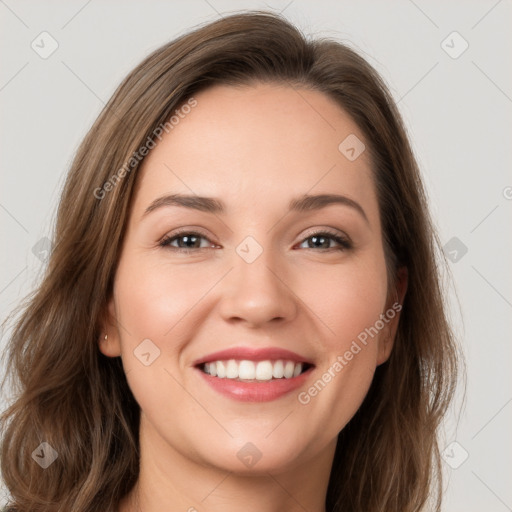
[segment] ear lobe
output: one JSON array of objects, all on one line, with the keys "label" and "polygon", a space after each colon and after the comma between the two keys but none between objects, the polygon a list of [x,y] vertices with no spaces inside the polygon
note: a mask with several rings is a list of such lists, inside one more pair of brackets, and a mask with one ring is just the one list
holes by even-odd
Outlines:
[{"label": "ear lobe", "polygon": [[112,297],[107,304],[100,323],[100,338],[98,343],[100,352],[109,357],[117,357],[121,355],[121,348],[116,319],[114,298]]},{"label": "ear lobe", "polygon": [[377,366],[387,361],[391,353],[394,343],[399,323],[400,316],[408,284],[408,271],[406,267],[402,267],[398,269],[395,289],[394,302],[388,301],[387,308],[384,314],[389,320],[383,333],[383,339],[379,338],[379,345],[377,362]]}]

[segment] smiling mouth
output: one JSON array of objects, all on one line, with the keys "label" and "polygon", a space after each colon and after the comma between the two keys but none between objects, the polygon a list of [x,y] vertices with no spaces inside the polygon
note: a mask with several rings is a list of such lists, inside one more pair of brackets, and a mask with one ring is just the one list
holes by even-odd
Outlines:
[{"label": "smiling mouth", "polygon": [[208,362],[198,365],[199,369],[208,375],[222,379],[230,379],[245,382],[266,382],[279,379],[291,379],[299,376],[311,368],[311,364],[286,360],[265,360],[261,361],[241,360],[229,359],[231,360],[221,360]]}]

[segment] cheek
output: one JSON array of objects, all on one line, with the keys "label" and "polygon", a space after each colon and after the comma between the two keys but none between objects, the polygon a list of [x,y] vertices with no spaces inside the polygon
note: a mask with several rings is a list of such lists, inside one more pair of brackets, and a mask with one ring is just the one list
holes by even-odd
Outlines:
[{"label": "cheek", "polygon": [[353,416],[359,408],[365,397],[373,378],[376,366],[378,353],[378,342],[381,332],[375,326],[384,310],[387,292],[387,284],[384,261],[375,260],[365,263],[350,265],[336,273],[331,272],[328,276],[316,275],[315,286],[311,290],[307,304],[314,312],[323,326],[322,330],[325,334],[320,340],[324,356],[318,368],[316,380],[298,396],[299,402],[317,418],[321,418],[327,433],[332,436],[336,435]]},{"label": "cheek", "polygon": [[180,271],[160,262],[156,264],[148,258],[138,257],[135,252],[122,258],[116,274],[115,289],[116,310],[120,336],[123,366],[130,388],[145,414],[156,424],[163,424],[169,433],[176,435],[177,421],[168,405],[172,403],[174,408],[184,412],[184,416],[195,417],[200,413],[178,382],[181,378],[179,365],[180,355],[193,329],[190,319],[194,317],[195,307],[211,286],[211,280],[194,270],[192,265],[185,265]]},{"label": "cheek", "polygon": [[175,341],[170,349],[179,347],[179,339],[174,335],[180,331],[180,324],[208,291],[211,286],[211,279],[201,279],[202,274],[189,265],[179,269],[164,265],[156,265],[146,261],[142,258],[126,258],[119,267],[116,277],[116,298],[118,318],[121,325],[127,328],[122,332],[123,342],[129,340],[130,345],[138,343],[143,339],[148,338],[161,341],[172,336]]},{"label": "cheek", "polygon": [[323,340],[325,347],[330,354],[341,351],[345,351],[356,338],[368,328],[374,325],[384,311],[387,293],[386,267],[382,256],[382,260],[378,259],[357,262],[341,267],[337,270],[329,269],[324,269],[314,274],[309,273],[302,280],[300,296],[315,314],[324,327],[323,331],[326,335]]}]

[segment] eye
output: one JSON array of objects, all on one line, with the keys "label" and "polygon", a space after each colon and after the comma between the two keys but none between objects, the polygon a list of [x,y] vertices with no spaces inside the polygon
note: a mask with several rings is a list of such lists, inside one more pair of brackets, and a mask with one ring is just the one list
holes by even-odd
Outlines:
[{"label": "eye", "polygon": [[[307,249],[319,248],[326,251],[335,250],[341,251],[351,249],[352,245],[348,238],[342,236],[337,233],[324,230],[310,234],[301,244],[308,243]],[[328,246],[333,241],[337,243],[338,247]]]},{"label": "eye", "polygon": [[[162,247],[166,247],[175,250],[185,252],[192,252],[210,247],[211,247],[215,244],[212,243],[201,246],[201,239],[209,241],[209,239],[200,233],[191,231],[186,231],[171,236],[166,236],[158,243]],[[177,246],[173,244],[177,241]]]},{"label": "eye", "polygon": [[[159,243],[159,246],[168,248],[176,251],[188,253],[200,251],[210,248],[216,247],[206,236],[198,232],[192,231],[184,231],[173,235],[164,237]],[[307,243],[308,247],[301,247],[308,249],[318,249],[325,251],[339,250],[340,251],[347,250],[352,248],[352,244],[349,239],[334,232],[324,230],[310,234],[300,245]],[[331,242],[335,242],[338,246],[331,247]],[[201,245],[201,241],[205,241],[208,243]]]}]

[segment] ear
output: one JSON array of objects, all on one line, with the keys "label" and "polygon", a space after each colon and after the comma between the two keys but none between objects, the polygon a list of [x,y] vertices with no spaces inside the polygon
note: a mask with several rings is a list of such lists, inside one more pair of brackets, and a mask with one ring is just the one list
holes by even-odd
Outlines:
[{"label": "ear", "polygon": [[391,353],[394,343],[405,296],[407,290],[408,280],[408,271],[406,267],[402,267],[398,269],[395,286],[396,294],[392,294],[388,299],[385,312],[383,313],[384,317],[385,327],[381,337],[379,337],[379,344],[377,362],[377,366],[387,361]]},{"label": "ear", "polygon": [[121,346],[118,327],[117,326],[114,297],[112,296],[108,302],[100,320],[100,330],[99,349],[105,356],[112,357],[117,357],[121,355]]}]

